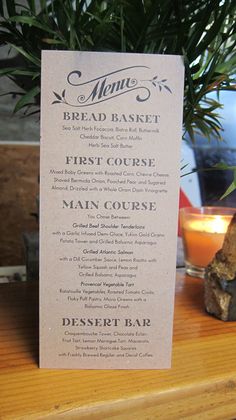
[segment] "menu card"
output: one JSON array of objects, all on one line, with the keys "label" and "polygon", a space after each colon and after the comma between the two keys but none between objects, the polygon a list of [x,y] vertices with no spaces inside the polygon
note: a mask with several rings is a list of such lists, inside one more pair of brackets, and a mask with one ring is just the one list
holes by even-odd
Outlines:
[{"label": "menu card", "polygon": [[40,215],[40,366],[50,368],[107,369],[158,369],[171,367],[172,330],[174,301],[180,155],[180,145],[182,134],[182,121],[184,66],[181,56],[88,52],[42,51]]}]

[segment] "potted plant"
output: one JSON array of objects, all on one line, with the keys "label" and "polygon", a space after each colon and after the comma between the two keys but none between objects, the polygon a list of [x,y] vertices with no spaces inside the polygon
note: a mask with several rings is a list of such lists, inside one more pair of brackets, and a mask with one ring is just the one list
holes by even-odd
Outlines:
[{"label": "potted plant", "polygon": [[24,109],[27,114],[31,112],[33,106],[39,107],[40,83],[41,49],[116,51],[161,54],[179,54],[184,56],[185,67],[184,130],[194,140],[194,132],[199,131],[208,138],[213,134],[219,139],[221,127],[216,110],[221,106],[220,102],[205,96],[211,92],[235,88],[234,74],[236,67],[236,56],[234,51],[236,40],[236,31],[235,27],[236,7],[234,0],[186,0],[182,2],[154,0],[112,0],[108,1],[86,0],[71,1],[67,0],[43,0],[39,1],[29,0],[22,5],[16,0],[4,0],[0,5],[1,20],[0,25],[0,45],[7,45],[17,53],[17,59],[12,67],[10,61],[8,66],[0,70],[0,75],[8,75],[20,89],[15,92],[20,98],[15,107],[14,112]]},{"label": "potted plant", "polygon": [[[194,142],[195,133],[200,133],[209,140],[211,136],[221,140],[221,126],[218,111],[221,106],[220,97],[213,99],[207,95],[215,90],[218,94],[221,90],[235,89],[236,55],[234,51],[236,42],[236,29],[235,25],[236,5],[235,0],[186,0],[182,1],[166,0],[109,0],[105,1],[91,0],[39,0],[41,1],[29,0],[20,5],[18,0],[5,0],[0,5],[0,45],[6,45],[17,54],[13,65],[9,64],[0,69],[0,76],[6,75],[14,81],[16,86],[15,94],[19,97],[13,112],[23,110],[26,116],[39,111],[40,91],[41,50],[46,49],[109,51],[136,53],[167,54],[178,54],[183,55],[185,67],[185,79],[183,137],[187,135]],[[229,191],[236,187],[236,171],[233,166],[235,177]]]}]

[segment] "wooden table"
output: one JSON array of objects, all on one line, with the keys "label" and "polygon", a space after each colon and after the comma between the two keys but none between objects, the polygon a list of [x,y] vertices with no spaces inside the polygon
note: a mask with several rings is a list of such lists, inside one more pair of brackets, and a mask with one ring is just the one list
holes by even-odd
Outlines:
[{"label": "wooden table", "polygon": [[224,420],[236,418],[236,323],[225,323],[209,316],[204,312],[203,301],[203,280],[187,277],[181,270],[177,275],[172,369],[163,371],[153,370],[119,371],[77,370],[51,370],[38,368],[38,323],[37,310],[38,306],[37,285],[32,283],[0,285],[0,365],[1,369],[0,392],[0,419],[7,419],[79,419],[99,420],[110,419],[116,420],[189,419],[215,419]]}]

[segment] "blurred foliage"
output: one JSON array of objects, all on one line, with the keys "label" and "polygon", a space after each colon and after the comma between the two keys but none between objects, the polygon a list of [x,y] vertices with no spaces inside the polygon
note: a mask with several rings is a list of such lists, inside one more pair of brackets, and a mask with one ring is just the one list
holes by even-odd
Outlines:
[{"label": "blurred foliage", "polygon": [[236,0],[111,0],[105,1],[91,0],[87,1],[83,0],[27,0],[23,6],[16,0],[3,0],[0,4],[0,45],[7,45],[22,57],[18,65],[0,69],[0,75],[6,75],[14,81],[18,88],[14,93],[20,96],[14,111],[24,110],[26,114],[30,114],[40,102],[40,79],[41,49],[107,51],[118,51],[134,53],[173,54],[183,55],[185,65],[184,132],[188,133],[193,142],[195,133],[199,133],[208,138],[214,135],[217,139],[221,139],[221,125],[217,111],[221,106],[220,101],[209,98],[207,94],[224,89],[235,89],[236,59],[235,47],[236,39]]}]

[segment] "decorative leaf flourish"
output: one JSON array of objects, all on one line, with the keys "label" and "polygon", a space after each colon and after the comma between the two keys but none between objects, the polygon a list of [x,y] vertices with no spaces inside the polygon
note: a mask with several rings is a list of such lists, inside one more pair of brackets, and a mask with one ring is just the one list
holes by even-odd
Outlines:
[{"label": "decorative leaf flourish", "polygon": [[62,94],[60,95],[54,91],[53,92],[53,93],[57,99],[58,100],[54,100],[52,103],[52,104],[63,103],[67,104],[67,102],[65,98],[65,88],[62,92]]},{"label": "decorative leaf flourish", "polygon": [[142,80],[142,82],[150,82],[154,87],[159,88],[160,93],[164,87],[168,92],[172,94],[172,92],[170,88],[165,82],[167,82],[167,79],[158,80],[158,76],[157,75],[150,79],[146,80]]}]

